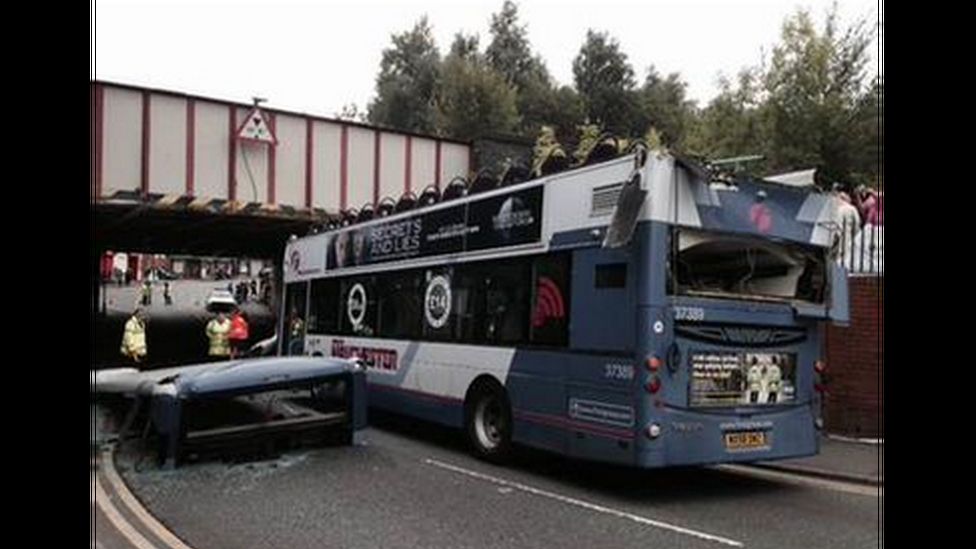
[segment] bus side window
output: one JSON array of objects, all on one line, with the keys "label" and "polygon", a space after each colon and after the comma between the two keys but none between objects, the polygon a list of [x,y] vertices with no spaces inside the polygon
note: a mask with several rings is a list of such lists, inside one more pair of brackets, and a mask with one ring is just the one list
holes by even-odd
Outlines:
[{"label": "bus side window", "polygon": [[423,301],[425,289],[422,278],[423,272],[419,270],[403,271],[380,276],[377,288],[379,292],[379,335],[383,337],[409,339],[417,339],[422,337]]},{"label": "bus side window", "polygon": [[490,343],[513,344],[524,343],[528,338],[528,303],[530,296],[528,284],[529,265],[525,262],[518,260],[485,267],[484,271],[486,338]]},{"label": "bus side window", "polygon": [[341,333],[347,335],[366,337],[376,336],[378,305],[376,287],[373,277],[367,276],[342,280],[339,304]]},{"label": "bus side window", "polygon": [[338,302],[338,282],[334,279],[318,279],[311,282],[310,306],[307,333],[322,334],[330,334],[335,332],[339,327],[338,316],[339,311]]}]

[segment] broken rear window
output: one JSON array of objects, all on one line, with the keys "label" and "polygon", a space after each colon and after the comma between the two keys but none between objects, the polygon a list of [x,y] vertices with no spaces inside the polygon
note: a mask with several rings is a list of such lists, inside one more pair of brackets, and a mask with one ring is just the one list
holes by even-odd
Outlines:
[{"label": "broken rear window", "polygon": [[781,301],[804,301],[814,303],[823,303],[826,284],[825,250],[817,247],[732,234],[721,234],[687,230],[678,230],[675,268],[678,294]]}]

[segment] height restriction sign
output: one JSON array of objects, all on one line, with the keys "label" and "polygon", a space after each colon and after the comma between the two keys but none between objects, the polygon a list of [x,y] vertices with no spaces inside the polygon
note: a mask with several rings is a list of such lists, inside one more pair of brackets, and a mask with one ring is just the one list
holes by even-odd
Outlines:
[{"label": "height restriction sign", "polygon": [[264,112],[255,106],[249,113],[240,127],[237,132],[238,139],[270,144],[277,145],[277,140],[275,136]]}]

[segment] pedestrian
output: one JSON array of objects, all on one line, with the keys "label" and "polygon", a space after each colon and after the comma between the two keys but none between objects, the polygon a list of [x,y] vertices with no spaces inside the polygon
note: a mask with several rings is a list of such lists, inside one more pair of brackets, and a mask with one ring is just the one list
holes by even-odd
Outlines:
[{"label": "pedestrian", "polygon": [[860,232],[862,220],[857,207],[853,204],[850,196],[845,192],[838,189],[834,192],[839,201],[837,212],[838,216],[839,232],[835,244],[843,264],[850,264],[851,260],[852,248],[856,235]]},{"label": "pedestrian", "polygon": [[120,353],[133,361],[138,364],[147,354],[145,314],[141,307],[137,307],[133,314],[127,321],[125,325],[121,346]]},{"label": "pedestrian", "polygon": [[249,337],[249,328],[245,313],[241,309],[236,309],[231,318],[231,328],[228,336],[231,348],[231,358],[234,359],[243,356],[247,349],[247,341]]},{"label": "pedestrian", "polygon": [[164,284],[163,293],[165,305],[169,306],[173,304],[170,285],[169,281],[165,281]]},{"label": "pedestrian", "polygon": [[873,226],[883,225],[883,203],[881,194],[865,185],[861,185],[857,191],[857,196],[864,222]]},{"label": "pedestrian", "polygon": [[257,283],[255,279],[251,279],[250,282],[250,289],[251,299],[255,301],[257,300],[258,296]]},{"label": "pedestrian", "polygon": [[220,312],[217,317],[209,321],[206,327],[206,334],[209,340],[209,345],[208,356],[213,360],[222,360],[228,358],[230,354],[229,338],[228,338],[231,327],[231,323],[224,312]]},{"label": "pedestrian", "polygon": [[301,354],[301,349],[303,344],[304,328],[304,322],[298,313],[297,309],[293,308],[289,320],[289,341],[286,354],[291,355]]},{"label": "pedestrian", "polygon": [[152,286],[149,280],[144,280],[142,287],[142,306],[150,306],[152,301]]}]

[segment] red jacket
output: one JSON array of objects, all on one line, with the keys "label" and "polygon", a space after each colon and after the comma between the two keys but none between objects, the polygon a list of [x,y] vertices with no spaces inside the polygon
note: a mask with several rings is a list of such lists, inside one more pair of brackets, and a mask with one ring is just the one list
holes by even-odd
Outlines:
[{"label": "red jacket", "polygon": [[249,336],[249,328],[247,322],[242,315],[234,315],[231,319],[231,328],[228,336],[230,340],[247,340]]}]

